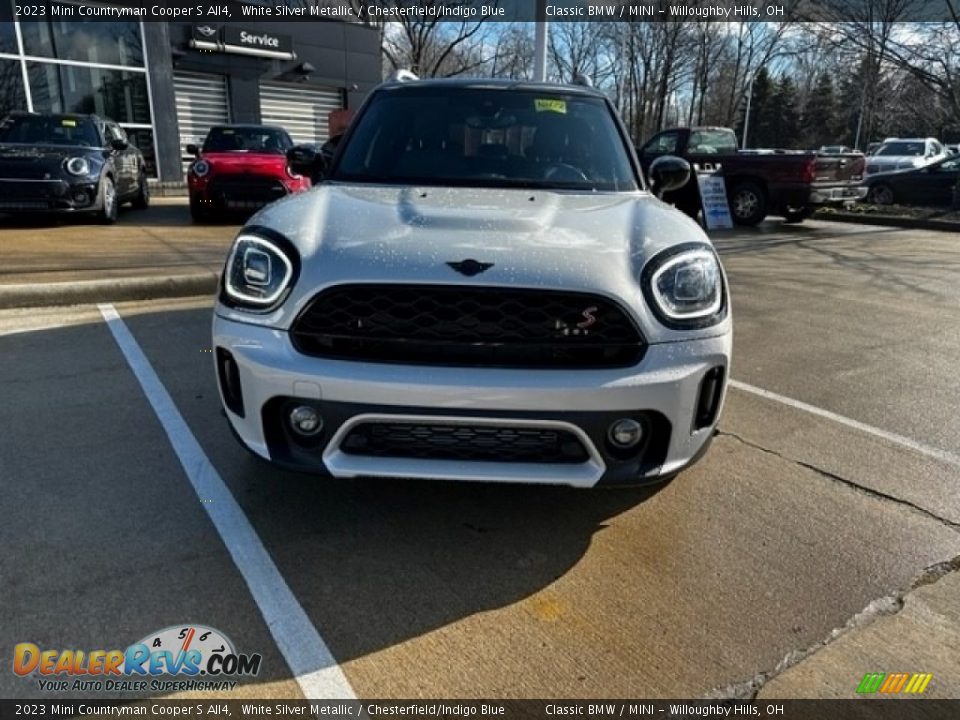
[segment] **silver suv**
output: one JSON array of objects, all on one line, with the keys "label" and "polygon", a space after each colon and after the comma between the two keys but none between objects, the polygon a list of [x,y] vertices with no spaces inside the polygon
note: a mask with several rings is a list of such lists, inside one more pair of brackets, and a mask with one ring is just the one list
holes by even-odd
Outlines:
[{"label": "silver suv", "polygon": [[573,485],[640,484],[666,479],[697,460],[709,445],[724,397],[732,344],[730,305],[724,272],[711,243],[697,224],[655,196],[686,182],[690,168],[679,158],[662,157],[650,169],[652,193],[643,177],[624,126],[606,97],[588,87],[487,80],[417,80],[380,85],[361,108],[329,164],[315,148],[300,146],[289,151],[291,170],[319,179],[312,191],[278,201],[251,218],[230,249],[214,314],[213,345],[223,406],[235,434],[250,451],[282,467],[350,478],[372,476]]}]

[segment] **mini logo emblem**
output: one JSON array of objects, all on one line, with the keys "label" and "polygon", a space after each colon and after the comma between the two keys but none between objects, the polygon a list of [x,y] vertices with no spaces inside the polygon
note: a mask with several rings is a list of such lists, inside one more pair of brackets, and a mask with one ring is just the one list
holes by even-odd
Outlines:
[{"label": "mini logo emblem", "polygon": [[480,262],[473,259],[467,259],[460,262],[446,262],[447,265],[456,271],[468,277],[471,277],[481,273],[493,266],[493,263]]},{"label": "mini logo emblem", "polygon": [[198,32],[202,35],[206,37],[212,37],[217,33],[217,29],[208,25],[203,25],[196,28]]}]

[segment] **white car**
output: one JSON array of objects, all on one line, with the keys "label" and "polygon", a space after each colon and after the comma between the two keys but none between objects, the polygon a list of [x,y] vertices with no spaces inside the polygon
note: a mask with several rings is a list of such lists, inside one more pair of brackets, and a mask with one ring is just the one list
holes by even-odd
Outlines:
[{"label": "white car", "polygon": [[[347,478],[370,476],[572,485],[641,484],[667,479],[699,459],[711,441],[724,398],[732,347],[732,321],[726,278],[713,246],[697,224],[649,191],[622,122],[605,96],[587,87],[488,80],[415,80],[387,83],[374,90],[343,139],[330,168],[314,148],[299,146],[288,153],[294,173],[323,175],[314,190],[273,203],[251,218],[229,250],[213,321],[213,344],[222,403],[235,435],[253,453],[281,467]],[[657,194],[686,183],[690,167],[680,158],[664,157],[649,170]]]},{"label": "white car", "polygon": [[878,173],[912,169],[924,166],[949,156],[949,152],[940,142],[933,138],[915,138],[911,139],[889,138],[871,155],[867,157],[866,174],[869,175]]}]

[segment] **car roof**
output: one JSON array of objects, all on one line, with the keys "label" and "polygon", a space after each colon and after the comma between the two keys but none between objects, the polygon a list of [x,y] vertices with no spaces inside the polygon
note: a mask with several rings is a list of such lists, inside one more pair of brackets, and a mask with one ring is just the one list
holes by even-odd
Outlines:
[{"label": "car roof", "polygon": [[277,130],[286,132],[285,128],[275,125],[271,125],[247,123],[228,123],[211,126],[210,130],[227,129],[266,130]]},{"label": "car roof", "polygon": [[607,98],[605,94],[595,88],[584,85],[559,83],[537,82],[533,81],[497,78],[428,78],[424,79],[399,81],[394,80],[383,83],[378,89],[394,92],[423,88],[435,88],[452,89],[456,88],[471,89],[517,90],[550,93],[562,92],[566,94],[574,94],[602,98]]}]

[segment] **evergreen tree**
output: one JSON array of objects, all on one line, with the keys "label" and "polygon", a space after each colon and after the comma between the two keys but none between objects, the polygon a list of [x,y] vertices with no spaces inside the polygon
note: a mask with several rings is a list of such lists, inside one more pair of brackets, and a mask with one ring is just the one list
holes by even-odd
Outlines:
[{"label": "evergreen tree", "polygon": [[815,85],[807,101],[801,120],[802,135],[805,139],[805,144],[807,148],[815,149],[822,145],[836,144],[839,133],[837,129],[837,105],[832,80],[828,72],[822,72],[817,78]]},{"label": "evergreen tree", "polygon": [[[752,92],[750,98],[749,106],[745,103],[737,129],[738,136],[742,139],[745,125],[748,133],[747,142],[747,147],[752,148],[770,147],[769,143],[771,136],[769,125],[770,121],[770,104],[773,87],[769,75],[765,67],[761,67],[756,74],[752,84]],[[745,123],[747,110],[749,109],[749,123]]]},{"label": "evergreen tree", "polygon": [[773,135],[773,147],[789,149],[797,149],[801,148],[800,127],[800,120],[798,110],[797,91],[792,79],[785,71],[780,77],[777,83],[770,103],[772,112],[771,131]]}]

